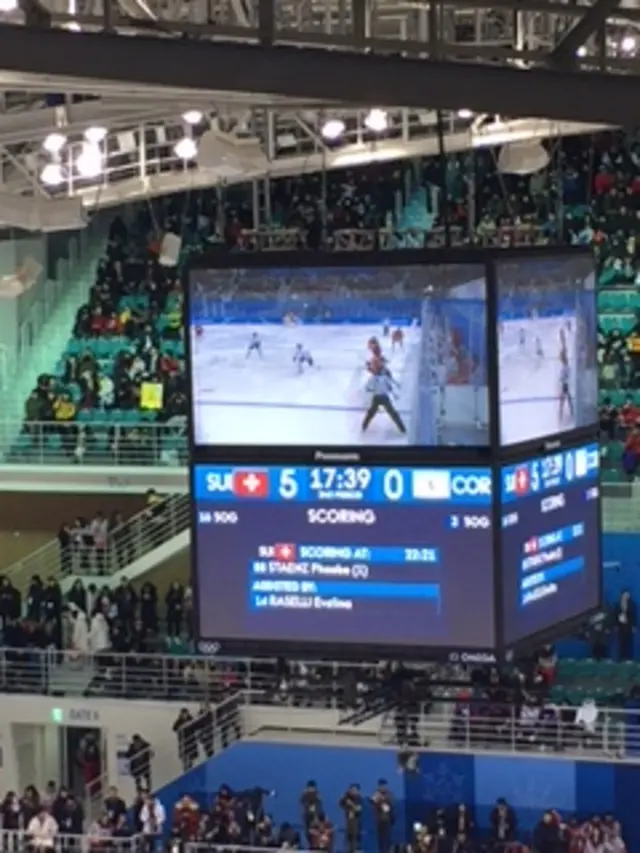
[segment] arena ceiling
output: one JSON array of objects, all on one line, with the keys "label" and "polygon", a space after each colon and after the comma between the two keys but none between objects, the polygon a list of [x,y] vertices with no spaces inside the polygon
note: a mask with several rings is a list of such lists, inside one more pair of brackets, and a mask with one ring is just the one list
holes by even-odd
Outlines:
[{"label": "arena ceiling", "polygon": [[430,155],[437,151],[441,131],[450,150],[586,132],[634,121],[640,55],[640,9],[611,0],[600,0],[594,5],[534,0],[448,0],[435,4],[416,0],[83,0],[0,0],[0,161],[4,193],[43,200],[74,197],[90,208],[214,183],[348,166],[376,160]]}]

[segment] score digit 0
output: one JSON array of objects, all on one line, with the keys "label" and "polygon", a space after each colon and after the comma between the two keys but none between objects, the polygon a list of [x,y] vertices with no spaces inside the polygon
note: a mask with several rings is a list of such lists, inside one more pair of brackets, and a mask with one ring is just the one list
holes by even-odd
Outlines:
[{"label": "score digit 0", "polygon": [[390,501],[398,501],[402,499],[404,492],[404,480],[402,472],[396,469],[391,469],[385,472],[383,482],[383,492],[386,499]]}]

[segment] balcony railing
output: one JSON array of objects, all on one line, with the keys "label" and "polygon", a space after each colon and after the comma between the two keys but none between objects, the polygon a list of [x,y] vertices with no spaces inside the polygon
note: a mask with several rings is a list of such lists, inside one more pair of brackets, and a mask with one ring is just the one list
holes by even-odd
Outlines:
[{"label": "balcony railing", "polygon": [[153,508],[146,508],[109,533],[105,549],[82,543],[62,547],[57,537],[6,569],[3,574],[11,580],[21,592],[25,592],[34,574],[43,577],[52,576],[59,580],[65,577],[106,576],[125,568],[188,528],[190,523],[190,500],[188,495],[181,494],[168,496],[162,503]]},{"label": "balcony railing", "polygon": [[90,853],[107,850],[111,853],[145,853],[149,848],[148,842],[140,835],[120,837],[102,835],[97,832],[93,833],[90,831],[82,835],[74,835],[58,833],[51,837],[50,843],[34,841],[32,835],[25,830],[16,831],[0,830],[0,841],[3,851],[14,853],[20,853],[24,851],[60,853],[64,851],[76,851],[76,853]]},{"label": "balcony railing", "polygon": [[[354,679],[375,689],[375,671],[362,665],[307,661],[304,676],[299,663],[284,678],[275,661],[105,654],[81,659],[74,655],[30,650],[3,649],[0,653],[0,692],[81,695],[86,699],[106,697],[176,702],[176,708],[189,702],[207,706],[208,723],[185,728],[178,740],[179,762],[187,769],[245,735],[256,733],[264,723],[259,713],[245,714],[248,707],[271,706],[283,708],[282,713],[269,716],[268,729],[292,733],[313,731],[337,737],[359,725],[352,712],[363,702],[363,693],[353,692]],[[404,749],[430,749],[435,751],[545,753],[640,762],[640,724],[636,708],[598,706],[585,702],[575,707],[545,703],[523,709],[522,703],[497,703],[486,700],[457,701],[434,683],[433,699],[420,713],[403,715],[397,708],[387,713],[365,715],[368,736],[377,735],[381,743]],[[90,685],[63,690],[56,674],[62,665],[85,667],[91,676]],[[601,696],[603,687],[591,682],[592,695]],[[586,698],[591,688],[583,686],[580,693]],[[149,756],[150,773],[154,773],[153,756]],[[130,771],[143,777],[146,768]],[[330,709],[335,713],[322,716],[317,712]],[[154,786],[170,780],[153,778]]]},{"label": "balcony railing", "polygon": [[387,715],[383,720],[380,731],[380,739],[385,744],[405,745],[409,743],[417,748],[428,747],[433,750],[473,752],[481,751],[504,752],[552,753],[640,761],[640,726],[636,711],[623,708],[550,706],[524,709],[521,703],[513,704],[473,701],[454,703],[440,703],[428,713],[413,714],[402,717]]},{"label": "balcony railing", "polygon": [[131,412],[131,419],[127,422],[125,414],[121,414],[121,420],[109,420],[104,413],[96,412],[81,413],[80,420],[66,423],[50,422],[3,422],[0,438],[0,459],[9,464],[60,465],[175,466],[186,465],[188,454],[187,422],[185,417],[172,418],[169,423],[155,423],[143,422],[141,413]]},{"label": "balcony railing", "polygon": [[[279,672],[275,660],[194,656],[118,654],[81,655],[74,651],[0,648],[0,693],[21,693],[58,694],[133,699],[217,702],[239,690],[246,691],[247,702],[282,704],[289,701],[303,707],[340,707],[344,702],[349,678],[360,671],[364,681],[372,678],[371,665],[307,661],[298,663],[292,662],[286,675]],[[55,676],[63,669],[82,668],[92,676],[89,685],[74,695],[75,685],[62,684]]]}]

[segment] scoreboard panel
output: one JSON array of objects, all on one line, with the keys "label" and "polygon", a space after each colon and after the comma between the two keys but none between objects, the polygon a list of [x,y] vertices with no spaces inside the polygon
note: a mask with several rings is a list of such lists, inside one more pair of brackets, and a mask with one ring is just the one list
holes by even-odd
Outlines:
[{"label": "scoreboard panel", "polygon": [[597,443],[564,450],[503,468],[501,479],[502,499],[501,538],[503,640],[507,646],[589,612],[599,606],[601,598],[599,452]]},{"label": "scoreboard panel", "polygon": [[198,590],[199,636],[207,644],[245,641],[433,649],[492,650],[495,646],[495,619],[493,589],[491,469],[485,468],[334,467],[276,466],[246,468],[196,465],[192,471],[195,506],[195,561]]}]

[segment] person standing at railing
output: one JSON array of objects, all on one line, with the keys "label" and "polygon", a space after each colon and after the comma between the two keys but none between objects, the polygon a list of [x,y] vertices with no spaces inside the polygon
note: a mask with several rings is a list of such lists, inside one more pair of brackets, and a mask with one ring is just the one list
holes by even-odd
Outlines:
[{"label": "person standing at railing", "polygon": [[165,597],[166,615],[166,624],[167,636],[170,638],[179,638],[182,632],[184,613],[184,587],[178,582],[173,582]]},{"label": "person standing at railing", "polygon": [[138,791],[147,791],[151,790],[151,760],[153,753],[150,745],[140,734],[134,734],[127,750],[126,757],[129,763],[130,772],[135,782]]},{"label": "person standing at railing", "polygon": [[105,573],[107,556],[108,534],[108,521],[104,516],[102,512],[98,511],[89,526],[89,531],[92,539],[97,573],[101,575]]},{"label": "person standing at railing", "polygon": [[176,735],[178,743],[178,753],[185,772],[191,768],[197,761],[198,755],[197,727],[193,717],[189,709],[185,707],[181,709],[178,716],[173,725],[172,730]]},{"label": "person standing at railing", "polygon": [[142,825],[142,832],[145,842],[147,853],[151,853],[160,847],[163,837],[166,814],[164,807],[160,800],[150,795],[146,795],[140,814],[140,821]]},{"label": "person standing at railing", "polygon": [[46,851],[53,850],[58,832],[58,824],[52,815],[48,813],[47,809],[42,805],[38,813],[29,821],[26,832],[30,842],[30,846],[33,851]]}]

